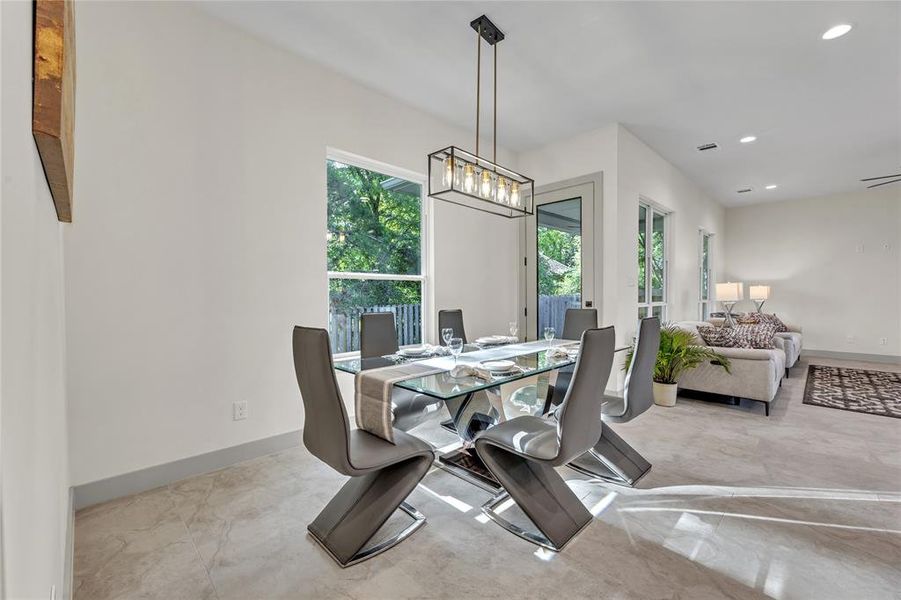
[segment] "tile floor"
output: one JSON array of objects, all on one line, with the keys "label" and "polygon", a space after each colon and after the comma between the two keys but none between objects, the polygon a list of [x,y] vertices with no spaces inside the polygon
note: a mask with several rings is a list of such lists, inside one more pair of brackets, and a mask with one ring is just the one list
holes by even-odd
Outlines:
[{"label": "tile floor", "polygon": [[[118,598],[202,599],[353,598],[779,598],[854,599],[901,598],[901,420],[801,404],[807,365],[801,362],[785,382],[768,419],[758,403],[735,407],[682,399],[673,409],[656,408],[616,430],[655,465],[635,489],[590,483],[568,470],[560,470],[598,519],[560,554],[548,553],[510,534],[483,517],[478,509],[489,494],[443,471],[433,469],[409,500],[428,517],[428,524],[407,541],[377,558],[342,570],[306,535],[305,527],[340,486],[342,479],[300,447],[79,511],[75,520],[75,597],[79,600]],[[817,363],[901,370],[897,367],[817,359]],[[426,423],[421,434],[438,442],[443,432]],[[523,519],[514,506],[504,516]],[[388,522],[386,529],[403,525],[399,517]]]}]

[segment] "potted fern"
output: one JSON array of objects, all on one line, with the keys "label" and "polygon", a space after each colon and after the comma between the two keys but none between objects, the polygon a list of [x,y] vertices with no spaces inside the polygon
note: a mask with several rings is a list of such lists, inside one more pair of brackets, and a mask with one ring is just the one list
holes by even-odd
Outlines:
[{"label": "potted fern", "polygon": [[[678,379],[683,373],[696,367],[706,361],[723,368],[727,373],[731,373],[731,366],[728,358],[720,354],[710,347],[696,344],[693,334],[672,324],[665,324],[660,330],[660,343],[653,376],[653,393],[655,403],[661,406],[671,407],[675,405],[676,401]],[[634,344],[628,352],[624,369],[628,369],[631,363],[634,351]]]}]

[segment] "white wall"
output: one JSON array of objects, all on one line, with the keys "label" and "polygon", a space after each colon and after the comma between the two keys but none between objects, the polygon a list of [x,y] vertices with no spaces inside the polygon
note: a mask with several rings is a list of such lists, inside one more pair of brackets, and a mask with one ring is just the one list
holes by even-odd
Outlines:
[{"label": "white wall", "polygon": [[[898,287],[901,276],[901,187],[884,188],[832,196],[731,208],[726,211],[726,250],[729,276],[732,280],[772,285],[772,297],[765,306],[784,320],[803,326],[806,349],[897,356],[901,355],[901,292]],[[738,309],[751,310],[754,304],[747,300]],[[879,344],[882,337],[888,338],[885,345]]]},{"label": "white wall", "polygon": [[[289,346],[293,324],[327,324],[325,157],[328,146],[423,173],[427,153],[450,143],[469,145],[471,135],[254,38],[184,4],[151,2],[110,3],[91,2],[78,4],[78,118],[75,226],[66,234],[70,417],[74,484],[79,484],[301,428],[303,420]],[[470,336],[505,329],[517,304],[516,223],[440,202],[435,207],[436,306],[464,308]],[[249,419],[232,422],[232,401],[249,400]],[[415,80],[403,76],[398,84],[415,85]]]},{"label": "white wall", "polygon": [[619,316],[617,324],[626,327],[632,323],[630,336],[634,335],[637,316],[637,265],[638,205],[640,200],[648,201],[669,213],[667,222],[668,296],[667,319],[671,321],[697,320],[699,315],[699,229],[713,233],[713,255],[714,281],[724,262],[724,207],[709,196],[677,169],[624,127],[620,127],[618,149],[618,199],[619,267],[626,285],[620,287]]},{"label": "white wall", "polygon": [[520,169],[543,184],[600,171],[604,174],[603,210],[595,213],[604,215],[602,227],[596,228],[596,246],[603,251],[603,277],[596,277],[596,297],[603,297],[602,322],[616,326],[618,343],[630,341],[637,329],[637,227],[639,198],[650,200],[672,213],[669,221],[670,303],[668,318],[672,320],[696,319],[698,314],[698,232],[700,227],[715,234],[714,258],[721,266],[723,259],[724,209],[673,166],[621,125],[613,124],[608,126],[519,155]]},{"label": "white wall", "polygon": [[2,594],[9,598],[49,598],[52,585],[60,598],[64,592],[64,563],[68,517],[68,462],[64,357],[65,341],[61,228],[56,215],[31,132],[32,100],[32,3],[21,2],[0,2],[2,53],[2,107],[0,111],[2,191],[0,195],[0,449],[2,481],[0,504]]}]

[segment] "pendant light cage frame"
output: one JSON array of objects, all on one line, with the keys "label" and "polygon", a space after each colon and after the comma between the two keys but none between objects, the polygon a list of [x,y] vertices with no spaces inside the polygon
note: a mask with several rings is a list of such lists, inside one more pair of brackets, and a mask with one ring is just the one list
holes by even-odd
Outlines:
[{"label": "pendant light cage frame", "polygon": [[[485,212],[510,218],[534,215],[534,180],[497,163],[497,45],[506,36],[483,14],[469,24],[477,32],[476,126],[475,154],[452,145],[428,155],[428,196]],[[489,160],[479,155],[480,146],[481,94],[481,50],[483,41],[494,48],[493,159]]]},{"label": "pendant light cage frame", "polygon": [[[534,214],[534,180],[496,163],[454,146],[450,146],[430,154],[428,158],[428,196],[489,213],[510,218],[529,216]],[[488,193],[483,192],[483,173],[492,180]],[[505,192],[499,193],[503,186]]]}]

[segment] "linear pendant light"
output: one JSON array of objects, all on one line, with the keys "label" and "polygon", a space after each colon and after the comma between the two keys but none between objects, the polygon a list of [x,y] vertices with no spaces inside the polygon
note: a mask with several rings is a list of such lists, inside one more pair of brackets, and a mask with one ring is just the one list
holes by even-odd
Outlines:
[{"label": "linear pendant light", "polygon": [[[497,45],[506,36],[483,14],[470,24],[477,34],[476,130],[475,154],[454,146],[449,146],[428,155],[429,193],[430,197],[510,218],[532,215],[534,206],[534,180],[496,163],[497,135]],[[492,161],[479,155],[480,130],[481,50],[483,40],[494,47],[494,99],[493,126],[494,140]]]}]

